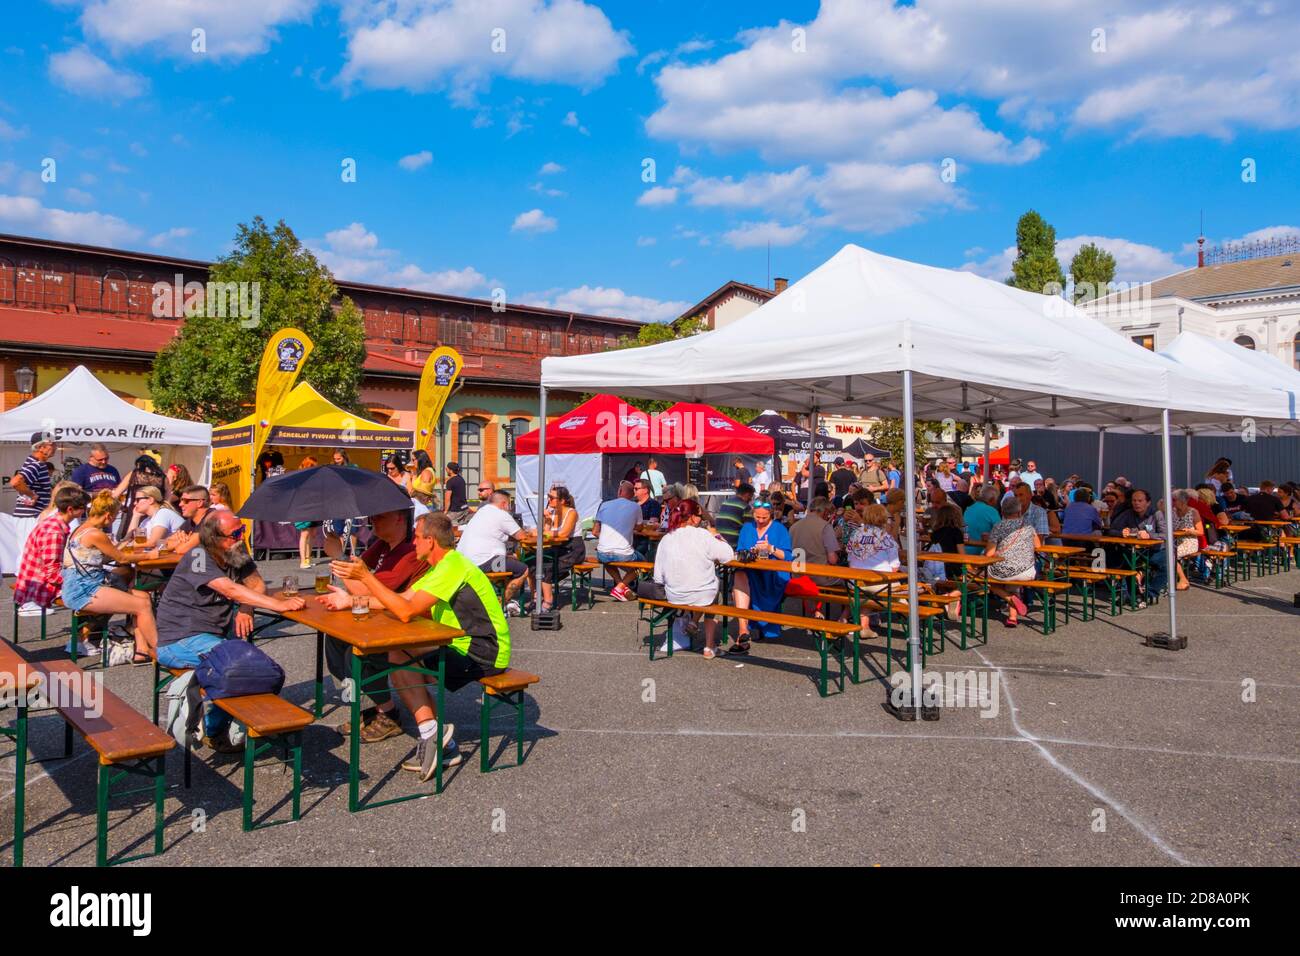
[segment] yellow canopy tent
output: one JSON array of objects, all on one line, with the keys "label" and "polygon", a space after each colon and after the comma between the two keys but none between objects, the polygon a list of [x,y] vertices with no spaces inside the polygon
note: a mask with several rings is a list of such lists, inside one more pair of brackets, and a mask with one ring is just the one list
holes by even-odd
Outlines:
[{"label": "yellow canopy tent", "polygon": [[[332,404],[306,382],[297,385],[284,400],[271,426],[263,451],[279,451],[284,457],[286,470],[294,470],[305,456],[312,455],[321,464],[329,464],[334,448],[344,448],[353,464],[376,469],[385,450],[410,450],[414,443],[414,431],[390,427],[359,417]],[[213,428],[212,481],[225,483],[230,487],[233,507],[237,511],[252,490],[255,463],[252,457],[255,415],[249,415],[241,420]]]}]

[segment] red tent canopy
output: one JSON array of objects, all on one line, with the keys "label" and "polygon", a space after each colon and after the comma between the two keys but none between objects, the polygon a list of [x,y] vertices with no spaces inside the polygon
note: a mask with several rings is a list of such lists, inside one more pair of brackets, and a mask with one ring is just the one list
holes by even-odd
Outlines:
[{"label": "red tent canopy", "polygon": [[[546,424],[546,454],[618,453],[624,451],[659,451],[648,446],[650,418],[646,413],[613,395],[600,394]],[[539,453],[540,429],[536,429],[516,438],[516,454],[535,455]]]},{"label": "red tent canopy", "polygon": [[[996,466],[1009,466],[1011,461],[1010,444],[1008,444],[999,449],[992,450],[990,454],[990,464]],[[983,456],[979,456],[979,466],[983,467]]]},{"label": "red tent canopy", "polygon": [[758,433],[708,405],[678,402],[656,417],[651,429],[658,432],[658,441],[665,451],[671,449],[674,453],[773,455],[774,446],[773,437]]}]

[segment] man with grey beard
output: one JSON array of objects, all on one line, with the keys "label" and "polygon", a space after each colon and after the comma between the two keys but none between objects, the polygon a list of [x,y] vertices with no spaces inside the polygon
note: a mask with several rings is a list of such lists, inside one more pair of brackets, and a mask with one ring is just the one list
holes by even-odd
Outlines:
[{"label": "man with grey beard", "polygon": [[[242,542],[245,526],[232,511],[211,512],[199,527],[199,545],[183,556],[162,594],[157,610],[158,636],[157,660],[164,668],[191,669],[197,666],[201,656],[225,639],[233,624],[234,635],[243,639],[252,631],[252,608],[258,607],[275,612],[296,611],[306,606],[302,598],[277,599],[266,595],[266,585]],[[232,746],[227,735],[230,717],[214,706],[206,710],[204,743],[219,753],[234,753],[243,748]]]}]

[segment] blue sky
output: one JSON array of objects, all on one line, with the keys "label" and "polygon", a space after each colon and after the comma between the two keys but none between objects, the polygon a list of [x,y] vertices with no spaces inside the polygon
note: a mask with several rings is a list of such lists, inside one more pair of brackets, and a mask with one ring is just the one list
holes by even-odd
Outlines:
[{"label": "blue sky", "polygon": [[[224,253],[238,221],[284,218],[342,278],[486,297],[499,286],[510,300],[644,319],[670,318],[730,278],[766,284],[769,241],[773,274],[797,279],[849,242],[917,261],[1005,277],[1019,213],[1035,207],[1056,227],[1063,261],[1089,237],[1118,255],[1121,280],[1145,280],[1192,264],[1201,209],[1210,243],[1300,231],[1300,32],[1293,0],[1089,0],[948,0],[752,3],[531,0],[34,0],[9,15],[0,53],[0,230],[206,259]],[[343,160],[356,160],[356,182],[342,181]]]}]

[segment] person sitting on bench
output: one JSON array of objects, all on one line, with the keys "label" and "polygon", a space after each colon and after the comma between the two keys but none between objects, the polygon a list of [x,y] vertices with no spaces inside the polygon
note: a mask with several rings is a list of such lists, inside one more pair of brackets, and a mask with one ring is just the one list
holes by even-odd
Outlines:
[{"label": "person sitting on bench", "polygon": [[[702,511],[697,501],[680,499],[674,506],[670,517],[668,533],[662,539],[656,552],[653,581],[663,588],[663,599],[673,604],[695,607],[706,607],[715,603],[718,595],[718,582],[715,563],[726,563],[735,559],[735,553],[718,532],[702,527]],[[705,645],[703,655],[707,659],[716,658],[717,621],[707,617],[703,623]]]},{"label": "person sitting on bench", "polygon": [[633,499],[633,484],[627,480],[619,483],[616,498],[601,503],[596,513],[592,533],[597,536],[596,558],[615,581],[610,593],[614,600],[625,602],[632,598],[633,592],[629,586],[635,579],[638,572],[631,569],[625,570],[609,566],[611,562],[623,562],[644,560],[633,546],[633,531],[640,519],[641,509]]},{"label": "person sitting on bench", "polygon": [[[1035,580],[1036,575],[1036,550],[1040,544],[1040,539],[1032,524],[1022,514],[1021,502],[1016,496],[1005,498],[1001,505],[1002,520],[989,531],[985,554],[998,560],[988,569],[989,577],[1009,581]],[[1009,628],[1017,627],[1018,615],[1027,614],[1027,607],[1017,593],[1019,589],[1012,586],[990,584],[990,591],[1008,603],[1004,624]]]},{"label": "person sitting on bench", "polygon": [[[252,632],[252,606],[276,612],[301,610],[305,605],[303,598],[270,598],[254,561],[243,546],[244,523],[231,511],[212,512],[199,527],[200,545],[182,558],[163,591],[157,611],[158,638],[157,659],[161,666],[173,669],[192,669],[198,666],[201,656],[224,640],[233,623],[236,637],[245,638]],[[232,745],[226,733],[232,718],[218,707],[208,706],[204,718],[204,744],[219,753],[238,753],[243,747]]]},{"label": "person sitting on bench", "polygon": [[532,584],[531,568],[507,550],[512,542],[519,542],[525,534],[510,512],[510,498],[508,493],[494,489],[482,482],[479,489],[487,488],[484,503],[464,527],[456,549],[484,572],[507,572],[512,575],[505,588],[502,601],[509,617],[523,615],[523,608],[516,597],[526,583]]},{"label": "person sitting on bench", "polygon": [[[333,561],[332,571],[343,579],[359,582],[371,596],[371,607],[387,609],[405,623],[427,614],[436,623],[466,632],[451,642],[445,662],[445,690],[452,693],[482,678],[502,673],[510,666],[511,640],[508,622],[488,576],[455,548],[455,534],[449,517],[441,512],[422,515],[416,522],[413,542],[417,558],[428,563],[431,569],[400,594],[383,584],[363,562]],[[437,712],[424,675],[406,669],[392,672],[391,681],[418,724],[420,738],[414,757],[402,765],[403,769],[418,772],[422,781],[430,780],[436,773]],[[392,664],[408,664],[417,659],[426,670],[436,668],[440,646],[397,649],[388,655]],[[444,766],[455,766],[463,759],[454,739],[454,724],[444,724],[442,740]]]},{"label": "person sitting on bench", "polygon": [[84,515],[89,497],[81,488],[69,485],[56,491],[53,496],[54,511],[38,522],[24,544],[22,558],[15,582],[14,603],[21,607],[29,603],[40,609],[48,609],[59,599],[62,586],[62,564],[63,554],[70,532],[70,524]]},{"label": "person sitting on bench", "polygon": [[[387,586],[394,591],[403,591],[410,582],[427,571],[427,566],[416,555],[412,540],[413,512],[410,508],[375,514],[370,519],[374,540],[359,559]],[[378,675],[389,667],[386,652],[361,656],[362,683],[374,706],[363,710],[360,738],[363,743],[373,743],[402,734],[402,729],[395,701],[386,681],[379,680]],[[351,646],[333,637],[325,639],[325,658],[331,675],[341,682],[350,676]],[[331,610],[351,610],[351,596],[368,593],[359,581],[343,579],[344,587],[331,586],[330,593],[317,598],[318,602]],[[344,736],[352,732],[350,721],[346,721],[337,728]]]}]

